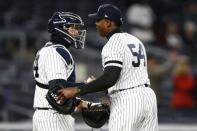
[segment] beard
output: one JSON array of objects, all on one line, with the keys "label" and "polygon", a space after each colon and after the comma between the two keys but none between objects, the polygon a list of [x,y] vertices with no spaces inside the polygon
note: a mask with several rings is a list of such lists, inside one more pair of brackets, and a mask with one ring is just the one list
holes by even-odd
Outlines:
[{"label": "beard", "polygon": [[98,32],[100,36],[105,37],[106,36],[106,32],[101,28],[97,28],[97,32]]}]

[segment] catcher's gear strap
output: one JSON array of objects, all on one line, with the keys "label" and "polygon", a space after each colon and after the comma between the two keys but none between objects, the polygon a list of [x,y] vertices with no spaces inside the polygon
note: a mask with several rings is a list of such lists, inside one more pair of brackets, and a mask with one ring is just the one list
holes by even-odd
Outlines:
[{"label": "catcher's gear strap", "polygon": [[35,81],[35,84],[41,88],[45,89],[49,89],[49,85],[47,85],[40,83],[37,81]]},{"label": "catcher's gear strap", "polygon": [[41,88],[46,89],[52,88],[56,86],[61,84],[62,85],[66,87],[80,86],[86,84],[82,82],[83,83],[75,83],[69,82],[63,79],[56,79],[54,80],[49,81],[49,85],[43,84],[37,81],[35,81],[35,84]]},{"label": "catcher's gear strap", "polygon": [[41,107],[36,107],[33,109],[40,110],[49,110],[54,108]]},{"label": "catcher's gear strap", "polygon": [[115,66],[107,66],[104,70],[104,74],[97,79],[90,83],[83,85],[77,88],[81,89],[80,90],[79,95],[83,95],[89,93],[101,91],[107,90],[110,87],[114,85],[117,81],[120,75],[121,70],[122,68]]}]

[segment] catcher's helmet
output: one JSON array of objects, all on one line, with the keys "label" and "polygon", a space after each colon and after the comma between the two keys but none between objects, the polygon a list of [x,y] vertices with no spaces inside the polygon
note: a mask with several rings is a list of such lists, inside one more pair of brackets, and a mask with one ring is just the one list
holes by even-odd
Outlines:
[{"label": "catcher's helmet", "polygon": [[[84,26],[84,24],[80,16],[76,14],[69,12],[55,12],[51,18],[49,19],[48,24],[48,32],[57,36],[58,36],[68,43],[73,47],[79,49],[84,48],[85,37],[86,35],[86,30],[82,29],[78,29]],[[68,32],[68,27],[72,25],[74,25],[75,28],[76,26],[78,33],[78,35],[74,37],[75,36],[71,36]]]}]

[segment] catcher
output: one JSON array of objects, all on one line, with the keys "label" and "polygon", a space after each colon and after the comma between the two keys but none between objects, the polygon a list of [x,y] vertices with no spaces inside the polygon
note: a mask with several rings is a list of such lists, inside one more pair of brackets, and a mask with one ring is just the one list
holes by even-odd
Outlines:
[{"label": "catcher", "polygon": [[48,22],[48,31],[50,35],[50,39],[37,53],[33,65],[33,69],[34,79],[36,83],[35,90],[34,98],[34,102],[33,106],[35,110],[33,116],[32,121],[33,127],[33,131],[74,131],[75,129],[74,125],[75,121],[73,117],[69,114],[80,108],[75,108],[81,105],[81,100],[77,98],[73,98],[65,101],[57,101],[57,89],[61,88],[61,86],[67,87],[70,86],[85,85],[85,83],[76,83],[75,64],[73,57],[69,50],[71,47],[75,49],[80,49],[84,48],[86,32],[83,21],[79,15],[69,12],[54,12],[54,13]]}]

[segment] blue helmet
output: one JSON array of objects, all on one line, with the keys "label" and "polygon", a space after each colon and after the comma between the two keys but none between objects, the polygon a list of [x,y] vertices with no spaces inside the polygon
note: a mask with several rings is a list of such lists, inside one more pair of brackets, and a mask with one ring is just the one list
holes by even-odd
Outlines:
[{"label": "blue helmet", "polygon": [[[83,28],[84,24],[80,16],[76,14],[69,12],[55,12],[51,18],[49,19],[48,24],[48,32],[57,36],[61,38],[66,42],[68,43],[73,47],[79,49],[84,48],[85,39],[86,35],[86,31],[85,29],[81,29],[79,28]],[[78,34],[77,36],[71,36],[68,31],[68,28],[72,25],[77,28]]]}]

